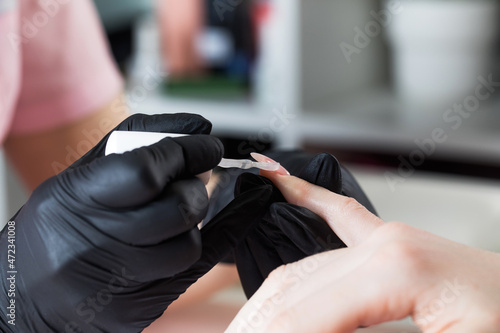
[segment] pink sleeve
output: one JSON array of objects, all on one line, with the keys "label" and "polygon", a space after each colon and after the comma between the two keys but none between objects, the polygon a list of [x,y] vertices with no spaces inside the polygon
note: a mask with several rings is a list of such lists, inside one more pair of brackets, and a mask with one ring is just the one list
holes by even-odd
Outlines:
[{"label": "pink sleeve", "polygon": [[12,122],[15,104],[19,90],[20,60],[18,45],[13,40],[17,34],[18,28],[18,13],[17,8],[0,13],[0,101],[0,147],[6,135]]},{"label": "pink sleeve", "polygon": [[101,108],[115,97],[122,88],[122,80],[110,55],[98,17],[92,3],[88,0],[71,1],[67,0],[49,0],[45,1],[25,0],[20,2],[22,19],[19,27],[23,39],[21,43],[22,51],[22,70],[20,94],[10,133],[20,134],[49,129],[76,121]]}]

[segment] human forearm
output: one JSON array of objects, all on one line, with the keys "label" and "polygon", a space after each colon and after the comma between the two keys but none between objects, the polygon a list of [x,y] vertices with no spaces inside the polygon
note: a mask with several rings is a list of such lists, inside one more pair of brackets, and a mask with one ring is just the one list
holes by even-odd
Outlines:
[{"label": "human forearm", "polygon": [[31,191],[48,178],[60,172],[79,158],[101,140],[103,136],[129,115],[128,108],[120,95],[91,114],[74,122],[61,127],[35,133],[12,135],[8,137],[5,143],[5,152],[29,191]]}]

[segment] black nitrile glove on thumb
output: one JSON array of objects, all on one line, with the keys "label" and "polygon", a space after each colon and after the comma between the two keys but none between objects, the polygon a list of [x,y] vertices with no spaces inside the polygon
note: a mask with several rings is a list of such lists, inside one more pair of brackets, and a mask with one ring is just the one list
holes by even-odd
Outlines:
[{"label": "black nitrile glove on thumb", "polygon": [[[208,271],[234,248],[269,208],[272,187],[268,185],[257,186],[239,196],[200,231],[196,226],[206,215],[208,199],[204,183],[194,176],[215,167],[223,156],[223,147],[218,139],[205,135],[174,138],[167,138],[153,145],[119,155],[103,156],[107,137],[75,164],[57,176],[51,178],[38,187],[24,206],[0,233],[0,247],[4,253],[0,258],[1,298],[0,331],[5,332],[140,332],[163,313],[166,308],[197,279]],[[200,116],[182,114],[153,116],[136,115],[123,122],[117,129],[191,133],[208,133],[212,125]],[[249,212],[242,217],[240,211]]]},{"label": "black nitrile glove on thumb", "polygon": [[[271,271],[284,264],[295,262],[306,257],[328,250],[345,247],[345,245],[322,218],[305,208],[287,203],[277,188],[273,186],[273,203],[260,223],[237,248],[234,255],[241,281],[247,297],[250,298],[261,285]],[[323,187],[333,192],[354,198],[375,214],[374,208],[352,175],[337,162],[336,158],[329,154],[321,154],[314,156],[299,152],[293,153],[277,153],[268,155],[279,162],[291,173],[309,182]],[[251,174],[242,174],[236,184],[236,195],[243,193],[263,184],[272,184],[269,180],[263,177]]]}]

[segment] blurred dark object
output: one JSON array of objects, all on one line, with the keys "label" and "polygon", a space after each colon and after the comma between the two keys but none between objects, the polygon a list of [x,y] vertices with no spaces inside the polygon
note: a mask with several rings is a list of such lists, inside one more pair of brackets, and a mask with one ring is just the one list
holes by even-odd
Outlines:
[{"label": "blurred dark object", "polygon": [[170,96],[190,98],[236,100],[246,96],[248,91],[248,84],[240,78],[226,76],[222,74],[215,74],[211,75],[206,75],[198,77],[176,78],[165,82],[164,87],[164,91]]},{"label": "blurred dark object", "polygon": [[[227,32],[230,35],[233,52],[233,56],[225,63],[220,64],[216,63],[211,64],[207,64],[207,68],[213,73],[222,73],[228,76],[239,78],[245,82],[249,82],[250,73],[250,69],[255,57],[255,38],[253,30],[253,19],[252,15],[253,9],[253,0],[243,0],[238,2],[239,4],[233,7],[218,7],[214,1],[208,0],[205,2],[206,6],[207,23],[205,28],[210,29],[219,29]],[[226,1],[227,5],[232,2]]]},{"label": "blurred dark object", "polygon": [[133,36],[133,27],[132,25],[125,27],[118,30],[106,32],[110,47],[113,57],[118,65],[121,72],[124,73],[127,63],[131,57],[134,49]]},{"label": "blurred dark object", "polygon": [[485,162],[474,161],[466,158],[459,160],[437,156],[426,158],[424,162],[420,165],[416,166],[411,164],[410,157],[411,151],[399,154],[390,152],[376,151],[377,150],[337,146],[333,145],[320,145],[308,144],[303,148],[307,151],[312,153],[327,152],[333,154],[346,164],[377,168],[388,170],[393,170],[396,174],[400,168],[405,172],[423,171],[440,173],[450,175],[457,175],[482,178],[491,179],[500,179],[500,164],[493,161],[489,163]]},{"label": "blurred dark object", "polygon": [[133,41],[134,29],[136,21],[141,17],[151,12],[152,8],[152,0],[94,0],[98,12],[106,32],[109,42],[112,54],[122,72],[125,70],[127,63],[131,57],[135,46]]},{"label": "blurred dark object", "polygon": [[164,65],[169,73],[169,77],[164,87],[165,92],[170,96],[197,98],[238,99],[247,97],[251,86],[252,69],[255,61],[255,40],[253,10],[253,1],[245,0],[235,3],[224,1],[187,0],[183,2],[160,3],[159,16],[162,53],[164,60]]},{"label": "blurred dark object", "polygon": [[254,136],[250,136],[243,140],[239,138],[224,136],[217,136],[222,141],[225,148],[224,155],[225,158],[242,159],[246,159],[250,158],[250,153],[253,152],[262,153],[270,150],[274,148],[274,143],[272,142],[259,140]]}]

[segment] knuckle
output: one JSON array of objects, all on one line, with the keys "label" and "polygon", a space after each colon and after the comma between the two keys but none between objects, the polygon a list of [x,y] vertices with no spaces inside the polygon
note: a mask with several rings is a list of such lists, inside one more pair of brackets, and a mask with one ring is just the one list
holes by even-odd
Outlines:
[{"label": "knuckle", "polygon": [[304,206],[306,199],[310,197],[311,193],[313,190],[313,185],[309,183],[303,182],[296,188],[297,194],[297,202],[289,202],[300,206]]},{"label": "knuckle", "polygon": [[485,321],[484,321],[486,325],[485,327],[500,329],[500,313],[497,311],[493,311],[491,308],[486,311],[489,311],[485,313],[487,313]]},{"label": "knuckle", "polygon": [[405,274],[414,276],[423,272],[427,267],[427,263],[424,252],[420,246],[403,238],[394,239],[394,238],[380,246],[375,255],[375,264],[392,269],[396,269],[400,272],[405,272]]},{"label": "knuckle", "polygon": [[412,228],[408,225],[404,223],[400,222],[387,222],[389,223],[384,223],[381,227],[376,230],[376,238],[386,241],[396,240],[400,239],[407,238],[409,234],[413,233]]},{"label": "knuckle", "polygon": [[355,199],[351,197],[345,197],[342,206],[341,204],[340,213],[344,216],[348,216],[354,214],[364,214],[367,212],[366,208],[362,205]]},{"label": "knuckle", "polygon": [[135,177],[135,181],[149,191],[153,193],[160,193],[163,189],[165,184],[162,183],[160,177],[158,177],[157,172],[152,166],[147,163],[142,163],[142,162],[135,165],[136,170],[132,173]]},{"label": "knuckle", "polygon": [[131,154],[126,156],[127,158],[122,159],[117,166],[118,170],[122,170],[125,175],[130,179],[129,183],[137,184],[139,186],[154,193],[160,193],[164,188],[164,178],[162,174],[162,170],[159,170],[156,164],[151,162],[151,159],[144,150],[135,150],[129,153]]},{"label": "knuckle", "polygon": [[297,271],[300,270],[299,262],[291,263],[292,264],[283,265],[272,271],[266,279],[264,283],[267,290],[272,290],[278,295],[280,295],[285,298],[287,294],[295,290],[300,287],[301,282],[303,281],[301,277],[297,274]]},{"label": "knuckle", "polygon": [[291,333],[300,332],[297,323],[297,319],[302,314],[294,313],[297,312],[292,309],[294,308],[287,308],[280,312],[275,315],[269,328],[268,329],[269,332],[278,333]]},{"label": "knuckle", "polygon": [[121,125],[123,125],[124,129],[131,130],[135,129],[136,126],[133,126],[137,123],[143,122],[145,115],[141,114],[137,113],[139,114],[134,114],[128,117]]},{"label": "knuckle", "polygon": [[282,289],[283,288],[284,278],[286,270],[287,265],[282,265],[273,270],[266,279],[264,283],[269,287],[278,289]]},{"label": "knuckle", "polygon": [[294,276],[293,271],[293,264],[284,265],[280,266],[270,273],[266,279],[264,283],[269,290],[274,290],[276,294],[282,295],[286,295],[287,291],[291,288],[296,284],[297,284],[297,280]]},{"label": "knuckle", "polygon": [[206,189],[201,180],[197,179],[192,180],[178,181],[171,184],[168,191],[176,201],[176,205],[179,209],[185,219],[192,222],[199,222],[207,214],[209,203],[209,198]]},{"label": "knuckle", "polygon": [[[155,193],[161,192],[167,184],[170,181],[177,176],[176,171],[184,168],[184,153],[182,147],[177,144],[173,141],[167,140],[161,147],[158,143],[152,146],[139,148],[124,154],[120,160],[121,168],[125,170],[130,177],[141,186]],[[168,160],[168,165],[163,163]]]}]

